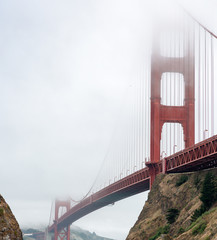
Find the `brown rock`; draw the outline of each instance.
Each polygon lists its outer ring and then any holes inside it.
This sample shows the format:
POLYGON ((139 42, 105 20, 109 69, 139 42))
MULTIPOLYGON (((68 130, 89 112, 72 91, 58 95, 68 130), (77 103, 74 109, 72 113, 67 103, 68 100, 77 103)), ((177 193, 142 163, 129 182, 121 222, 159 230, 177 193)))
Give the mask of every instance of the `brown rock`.
POLYGON ((16 220, 10 208, 6 202, 5 202, 4 198, 0 195, 0 240, 22 240, 22 233, 16 220))

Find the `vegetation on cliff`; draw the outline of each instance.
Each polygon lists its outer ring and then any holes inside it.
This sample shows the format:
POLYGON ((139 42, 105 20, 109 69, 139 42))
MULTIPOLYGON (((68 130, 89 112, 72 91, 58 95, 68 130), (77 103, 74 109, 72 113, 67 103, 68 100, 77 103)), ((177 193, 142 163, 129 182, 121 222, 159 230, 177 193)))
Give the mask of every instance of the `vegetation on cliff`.
POLYGON ((130 231, 127 240, 154 240, 159 239, 192 240, 211 240, 217 239, 217 169, 203 171, 192 173, 181 174, 159 175, 153 185, 146 203, 137 221, 134 226, 130 231))

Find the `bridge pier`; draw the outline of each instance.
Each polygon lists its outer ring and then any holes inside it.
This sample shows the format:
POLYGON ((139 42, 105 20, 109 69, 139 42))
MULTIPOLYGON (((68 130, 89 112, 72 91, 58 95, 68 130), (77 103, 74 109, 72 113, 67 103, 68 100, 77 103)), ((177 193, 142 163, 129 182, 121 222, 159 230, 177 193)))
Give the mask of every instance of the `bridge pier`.
POLYGON ((70 240, 70 226, 67 226, 66 228, 59 230, 57 228, 57 224, 55 227, 54 238, 54 240, 70 240))
POLYGON ((156 175, 160 174, 161 173, 166 173, 166 159, 161 160, 163 161, 155 162, 156 163, 150 162, 146 162, 146 165, 149 169, 149 174, 150 178, 149 183, 149 189, 151 190, 153 183, 156 177, 156 175))
POLYGON ((150 176, 150 184, 149 182, 150 190, 151 190, 153 184, 157 174, 156 171, 155 166, 152 164, 148 164, 150 176))

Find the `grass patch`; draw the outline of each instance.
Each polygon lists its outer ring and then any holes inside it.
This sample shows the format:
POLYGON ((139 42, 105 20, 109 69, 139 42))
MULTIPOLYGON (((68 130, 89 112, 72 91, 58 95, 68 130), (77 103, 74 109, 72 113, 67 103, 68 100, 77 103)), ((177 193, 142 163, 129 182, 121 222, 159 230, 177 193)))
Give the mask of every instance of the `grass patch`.
POLYGON ((203 233, 207 225, 205 221, 202 221, 202 222, 198 224, 193 228, 192 233, 194 235, 200 234, 203 233))
POLYGON ((183 184, 188 181, 188 176, 186 175, 181 175, 179 179, 177 181, 175 185, 177 187, 181 186, 183 184))
POLYGON ((191 217, 191 222, 195 222, 198 218, 206 212, 206 208, 203 203, 200 208, 195 210, 192 216, 191 217))
POLYGON ((205 216, 217 210, 217 207, 211 209, 210 210, 205 212, 202 216, 205 216))
POLYGON ((163 227, 160 227, 155 235, 148 239, 151 240, 155 240, 162 234, 167 234, 169 232, 170 228, 170 227, 171 226, 167 225, 163 227))
POLYGON ((204 240, 210 240, 210 236, 207 236, 207 238, 206 236, 204 240))
POLYGON ((181 227, 178 231, 178 235, 184 233, 186 231, 181 227))
POLYGON ((187 231, 193 228, 198 224, 203 223, 201 222, 206 222, 203 220, 203 216, 207 213, 206 212, 201 216, 187 228, 186 231, 187 231))

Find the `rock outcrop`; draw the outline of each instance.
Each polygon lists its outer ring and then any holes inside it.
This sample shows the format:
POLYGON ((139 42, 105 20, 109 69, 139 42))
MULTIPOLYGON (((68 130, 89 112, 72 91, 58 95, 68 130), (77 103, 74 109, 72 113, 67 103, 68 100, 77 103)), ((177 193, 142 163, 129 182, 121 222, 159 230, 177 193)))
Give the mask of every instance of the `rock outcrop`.
POLYGON ((22 233, 16 220, 10 208, 6 202, 5 202, 4 198, 0 195, 0 240, 22 240, 22 233))
MULTIPOLYGON (((180 240, 217 240, 217 203, 214 203, 210 209, 202 214, 194 221, 192 221, 192 217, 196 210, 201 208, 202 203, 200 199, 202 186, 203 186, 204 179, 209 171, 214 177, 216 179, 217 173, 217 169, 203 171, 192 173, 180 174, 158 175, 149 194, 148 199, 142 211, 139 216, 137 221, 129 233, 127 240, 158 240, 162 239, 167 240, 173 239, 180 240), (174 217, 170 223, 168 220, 168 216, 170 212, 170 217, 174 217)), ((214 191, 217 191, 216 187, 214 191)))

